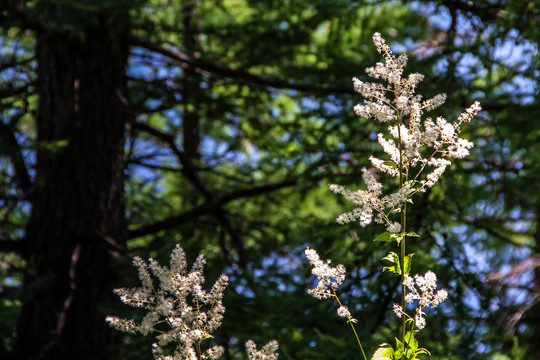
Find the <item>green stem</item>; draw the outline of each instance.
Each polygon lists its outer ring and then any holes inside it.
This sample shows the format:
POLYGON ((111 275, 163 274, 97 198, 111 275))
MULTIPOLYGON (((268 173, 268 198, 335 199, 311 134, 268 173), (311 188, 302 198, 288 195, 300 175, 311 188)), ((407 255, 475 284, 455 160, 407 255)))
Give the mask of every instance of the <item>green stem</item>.
MULTIPOLYGON (((406 235, 405 237, 406 229, 406 202, 404 202, 401 211, 401 225, 402 239, 400 245, 400 257, 401 279, 401 295, 402 299, 401 304, 403 311, 405 311, 405 267, 406 245, 406 235)), ((404 186, 404 175, 403 150, 401 138, 401 118, 398 113, 398 133, 399 153, 400 157, 399 160, 399 189, 401 190, 404 186)), ((401 335, 402 343, 405 344, 406 322, 405 317, 402 317, 401 335)))
POLYGON ((201 348, 200 341, 199 341, 197 342, 196 343, 196 350, 198 359, 201 359, 202 355, 201 352, 201 348))
POLYGON ((367 359, 362 346, 359 338, 352 321, 349 321, 349 325, 350 324, 355 336, 361 350, 364 360, 368 360, 367 359))
MULTIPOLYGON (((405 267, 406 246, 405 248, 406 242, 405 230, 406 222, 406 204, 404 204, 402 209, 401 216, 401 222, 403 237, 401 243, 400 253, 401 281, 401 290, 402 300, 401 305, 404 312, 406 307, 405 300, 405 271, 404 265, 405 267)), ((402 317, 402 339, 404 344, 405 336, 406 321, 405 317, 402 317)))
MULTIPOLYGON (((355 319, 351 318, 349 318, 348 321, 352 329, 358 344, 362 353, 364 360, 367 360, 365 353, 358 335, 353 323, 353 321, 357 321, 355 319)), ((333 289, 333 293, 340 307, 343 306, 335 290, 336 289, 333 289)))

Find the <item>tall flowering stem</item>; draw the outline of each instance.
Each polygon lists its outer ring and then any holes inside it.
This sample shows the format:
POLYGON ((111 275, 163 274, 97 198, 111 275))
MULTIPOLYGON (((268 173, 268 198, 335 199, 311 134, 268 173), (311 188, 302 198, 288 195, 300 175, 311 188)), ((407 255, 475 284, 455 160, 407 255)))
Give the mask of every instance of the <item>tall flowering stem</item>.
MULTIPOLYGON (((403 189, 408 174, 405 174, 403 170, 404 164, 404 158, 402 136, 401 132, 402 122, 402 117, 399 111, 397 111, 398 128, 398 134, 399 158, 399 190, 403 189)), ((406 245, 406 217, 407 203, 406 201, 401 204, 400 217, 402 239, 400 246, 400 268, 405 269, 406 245)), ((401 277, 402 275, 401 284, 402 307, 405 308, 405 288, 404 281, 405 272, 401 270, 401 277)), ((403 316, 401 330, 401 338, 405 339, 406 321, 405 316, 404 318, 403 316)), ((389 49, 385 49, 385 54, 392 60, 394 59, 389 49)), ((394 93, 397 93, 396 85, 394 85, 394 93)), ((385 46, 378 46, 378 51, 381 48, 385 46)))
POLYGON ((337 314, 341 317, 347 318, 347 321, 350 325, 354 334, 364 359, 367 360, 364 350, 354 324, 357 323, 357 320, 353 318, 348 308, 349 307, 344 306, 340 300, 335 290, 333 290, 334 297, 335 297, 339 305, 339 307, 337 310, 337 314))
POLYGON ((348 308, 344 306, 338 296, 336 291, 345 279, 346 270, 344 266, 340 264, 332 268, 330 260, 323 261, 315 249, 305 248, 305 254, 312 267, 312 273, 318 280, 316 287, 308 290, 308 293, 318 300, 333 298, 337 300, 339 306, 337 310, 338 317, 346 318, 351 327, 363 356, 364 360, 367 360, 363 347, 354 325, 357 321, 351 314, 348 308))
MULTIPOLYGON (((434 185, 454 159, 460 159, 468 155, 474 143, 460 137, 461 125, 470 121, 482 109, 477 101, 457 117, 457 122, 451 123, 442 117, 421 119, 423 114, 442 105, 446 99, 445 93, 424 100, 421 94, 416 94, 416 87, 425 77, 418 73, 403 75, 408 57, 404 54, 396 57, 379 33, 374 33, 373 44, 385 60, 365 70, 368 76, 382 82, 365 82, 353 77, 354 89, 366 99, 354 107, 355 113, 364 118, 373 118, 387 126, 387 133, 379 133, 377 137, 385 156, 381 158, 369 156, 373 169, 362 169, 362 177, 365 184, 365 189, 351 191, 340 185, 330 184, 330 189, 354 203, 356 208, 339 216, 336 221, 341 224, 357 221, 363 228, 373 221, 385 225, 387 231, 377 237, 374 241, 396 243, 399 248, 399 255, 391 251, 382 260, 391 263, 382 270, 397 274, 401 277, 401 305, 394 304, 394 312, 402 318, 400 340, 396 340, 396 349, 382 343, 372 359, 401 358, 412 359, 419 353, 429 353, 424 349, 419 349, 413 333, 425 327, 425 314, 422 310, 429 306, 435 307, 447 297, 446 291, 433 292, 436 287, 436 275, 430 271, 423 277, 419 275, 410 276, 413 254, 406 253, 406 238, 419 236, 415 233, 406 231, 407 204, 417 192, 424 192, 434 185), (406 305, 417 301, 418 305, 415 316, 409 316, 406 311, 406 305), (389 177, 394 179, 386 190, 378 178, 389 177), (411 322, 413 328, 407 331, 407 322, 411 322), (393 219, 397 212, 401 213, 398 220, 393 219), (415 287, 420 287, 420 293, 415 287)), ((336 281, 329 284, 335 287, 336 281)))

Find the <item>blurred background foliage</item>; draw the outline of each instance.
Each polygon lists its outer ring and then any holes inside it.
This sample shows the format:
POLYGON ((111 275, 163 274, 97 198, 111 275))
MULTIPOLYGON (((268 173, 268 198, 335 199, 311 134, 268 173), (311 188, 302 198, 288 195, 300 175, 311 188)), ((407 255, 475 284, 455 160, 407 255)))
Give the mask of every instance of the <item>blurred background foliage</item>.
MULTIPOLYGON (((128 10, 130 27, 125 104, 131 117, 125 129, 125 180, 127 248, 114 260, 120 286, 136 285, 137 278, 129 259, 134 255, 157 258, 164 263, 177 242, 185 248, 191 262, 200 251, 208 258, 207 277, 209 284, 223 271, 232 279, 225 299, 226 317, 214 340, 227 347, 226 359, 237 359, 248 337, 261 345, 274 338, 279 341, 281 359, 360 359, 350 328, 335 313, 336 304, 314 301, 305 292, 313 283, 302 251, 307 245, 348 268, 348 278, 342 289, 342 299, 353 310, 365 348, 371 354, 381 342, 392 342, 399 324, 390 308, 398 297, 398 278, 381 271, 381 258, 392 248, 372 241, 383 228, 336 224, 335 217, 353 207, 327 190, 331 182, 361 188, 360 168, 369 166, 368 155, 380 152, 375 137, 383 128, 373 120, 355 117, 352 107, 363 99, 352 91, 351 77, 366 79, 364 68, 380 60, 371 41, 372 33, 380 31, 395 52, 409 54, 408 71, 426 74, 417 91, 427 98, 444 91, 449 96, 445 105, 429 116, 442 115, 452 120, 476 99, 484 109, 463 134, 476 143, 471 156, 451 166, 435 189, 416 197, 408 225, 422 237, 409 242, 409 250, 415 253, 413 272, 435 271, 450 297, 437 312, 428 315, 428 326, 417 338, 438 359, 540 359, 540 316, 538 302, 540 291, 540 145, 539 65, 540 9, 534 1, 492 0, 488 1, 216 0, 7 1, 0 6, 0 275, 0 334, 6 354, 15 348, 17 327, 27 261, 21 249, 32 204, 31 189, 38 181, 35 170, 37 149, 53 153, 61 151, 66 141, 38 142, 35 124, 39 98, 36 50, 36 21, 45 22, 49 31, 84 37, 87 29, 105 25, 96 21, 96 14, 128 10)), ((117 359, 150 359, 150 339, 117 334, 115 343, 101 351, 117 359)), ((119 301, 112 300, 102 312, 127 314, 119 301)))

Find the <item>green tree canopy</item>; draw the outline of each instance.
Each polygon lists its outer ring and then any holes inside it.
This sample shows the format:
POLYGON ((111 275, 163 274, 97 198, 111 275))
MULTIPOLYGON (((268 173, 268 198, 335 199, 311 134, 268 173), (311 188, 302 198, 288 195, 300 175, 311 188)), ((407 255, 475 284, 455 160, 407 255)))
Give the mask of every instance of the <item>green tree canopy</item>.
POLYGON ((463 132, 475 145, 470 157, 448 169, 440 184, 414 201, 409 226, 422 237, 413 247, 418 274, 434 268, 450 297, 431 319, 431 331, 421 336, 437 359, 528 359, 540 357, 538 309, 540 282, 540 198, 537 184, 540 128, 538 50, 540 12, 534 1, 403 1, 295 0, 134 1, 6 0, 0 4, 0 252, 0 354, 2 358, 85 359, 123 359, 150 358, 149 345, 137 337, 112 335, 104 320, 107 314, 125 311, 112 295, 112 288, 136 284, 136 274, 128 264, 133 255, 165 260, 178 242, 192 261, 200 251, 208 258, 207 277, 213 283, 223 270, 230 278, 224 323, 214 340, 227 348, 226 358, 236 359, 248 337, 261 344, 277 338, 282 359, 357 358, 353 335, 327 304, 314 301, 305 292, 313 283, 302 251, 308 244, 349 269, 343 296, 358 320, 369 354, 382 342, 393 342, 391 335, 398 325, 391 310, 398 282, 378 270, 385 252, 372 244, 380 229, 336 224, 335 217, 352 207, 329 191, 328 184, 337 183, 354 188, 361 187, 361 168, 369 166, 368 155, 381 152, 375 140, 379 125, 355 115, 351 108, 362 99, 352 90, 351 77, 365 78, 364 69, 380 60, 370 40, 374 32, 381 32, 395 52, 409 54, 408 71, 426 75, 418 90, 427 97, 443 92, 449 96, 439 113, 452 120, 476 99, 484 110, 463 132))

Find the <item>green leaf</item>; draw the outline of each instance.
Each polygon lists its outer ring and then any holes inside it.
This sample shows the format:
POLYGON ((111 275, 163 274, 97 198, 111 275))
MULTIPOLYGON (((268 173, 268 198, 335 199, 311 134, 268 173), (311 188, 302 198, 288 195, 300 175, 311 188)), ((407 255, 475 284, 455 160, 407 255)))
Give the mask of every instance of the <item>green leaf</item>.
POLYGON ((419 237, 419 235, 414 232, 409 232, 405 233, 394 233, 390 234, 390 237, 391 239, 396 241, 399 246, 401 242, 406 236, 413 237, 419 237))
POLYGON ((383 272, 388 270, 389 271, 397 274, 401 274, 399 257, 396 253, 392 252, 391 252, 383 258, 380 260, 384 260, 388 261, 394 265, 383 267, 383 272))
POLYGON ((413 332, 410 331, 405 334, 405 341, 407 344, 408 348, 410 348, 415 354, 418 348, 418 342, 415 338, 414 336, 414 332, 413 332))
POLYGON ((421 354, 425 354, 431 357, 431 353, 426 349, 424 348, 419 348, 421 349, 417 349, 415 354, 417 355, 421 354))
POLYGON ((376 238, 373 240, 375 241, 390 242, 394 240, 394 239, 390 236, 394 234, 392 234, 388 232, 385 232, 381 234, 376 238))
MULTIPOLYGON (((383 267, 383 272, 385 271, 389 271, 401 275, 401 269, 399 256, 398 254, 394 252, 390 252, 390 253, 380 260, 385 260, 393 264, 394 265, 383 267)), ((412 261, 412 257, 414 254, 413 252, 405 257, 404 263, 405 273, 406 275, 410 272, 412 261)))
POLYGON ((397 245, 401 245, 400 244, 403 239, 405 235, 402 233, 393 233, 395 234, 391 234, 391 238, 397 242, 397 245))
POLYGON ((411 237, 419 237, 421 236, 416 233, 411 231, 412 232, 408 232, 404 235, 411 237))
POLYGON ((390 252, 390 253, 381 259, 381 260, 385 260, 390 262, 392 263, 399 264, 399 256, 394 252, 390 252))
POLYGON ((410 272, 412 260, 412 255, 413 257, 414 253, 411 253, 406 256, 404 260, 404 272, 405 274, 409 274, 410 272))
POLYGON ((404 345, 401 341, 396 338, 395 337, 396 343, 395 358, 398 359, 402 359, 404 354, 404 345))
POLYGON ((390 345, 386 343, 382 343, 372 356, 371 360, 393 360, 394 358, 394 351, 390 345))

